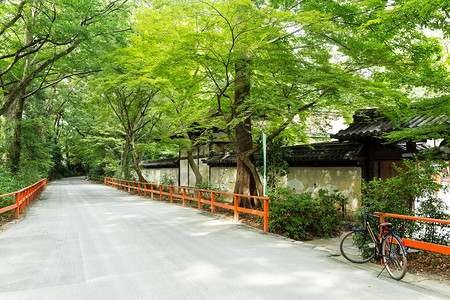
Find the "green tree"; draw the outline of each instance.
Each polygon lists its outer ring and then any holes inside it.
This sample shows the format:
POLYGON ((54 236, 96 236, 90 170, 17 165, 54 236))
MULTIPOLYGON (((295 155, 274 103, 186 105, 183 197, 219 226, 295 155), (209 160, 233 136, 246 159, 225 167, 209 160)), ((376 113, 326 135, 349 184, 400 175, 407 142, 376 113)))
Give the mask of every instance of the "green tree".
POLYGON ((11 125, 12 133, 8 134, 13 137, 10 154, 11 165, 16 172, 20 164, 22 126, 21 122, 24 113, 25 101, 40 91, 56 84, 69 77, 87 73, 93 70, 85 59, 90 57, 94 54, 96 49, 119 37, 119 32, 125 29, 119 19, 127 16, 126 1, 87 1, 83 0, 69 1, 24 0, 19 3, 8 1, 0 3, 1 20, 0 33, 0 96, 0 116, 5 116, 11 125))
MULTIPOLYGON (((106 76, 96 81, 98 87, 97 92, 99 99, 103 102, 106 100, 113 113, 118 120, 122 128, 125 141, 123 157, 126 158, 129 150, 132 158, 132 166, 137 175, 140 182, 146 182, 139 165, 143 154, 139 152, 136 144, 142 139, 152 133, 153 129, 160 120, 162 113, 155 109, 156 96, 158 89, 151 79, 146 79, 142 77, 137 78, 129 73, 124 75, 116 74, 111 76, 106 76)), ((126 160, 122 160, 122 166, 127 164, 126 160)))
MULTIPOLYGON (((68 164, 68 172, 86 172, 92 179, 101 180, 105 175, 114 176, 119 170, 123 149, 123 132, 120 124, 117 119, 111 113, 104 101, 98 101, 92 97, 92 92, 86 80, 71 80, 66 83, 58 85, 56 95, 48 104, 48 108, 53 114, 57 142, 68 164)), ((128 163, 126 166, 128 171, 128 163)))
POLYGON ((369 105, 403 102, 406 96, 403 92, 392 88, 391 83, 382 74, 386 72, 393 74, 418 66, 422 60, 409 51, 417 46, 437 49, 434 42, 431 46, 421 35, 414 45, 405 45, 391 36, 383 36, 382 31, 362 30, 363 26, 376 17, 373 12, 381 8, 371 1, 363 3, 343 3, 332 1, 319 2, 301 1, 288 13, 262 5, 258 8, 252 1, 241 0, 237 1, 173 1, 169 2, 153 1, 151 6, 137 14, 136 34, 133 38, 134 63, 140 62, 146 69, 152 71, 161 66, 172 66, 185 69, 199 77, 201 93, 195 98, 205 106, 213 108, 217 113, 210 117, 210 123, 224 130, 233 145, 238 158, 238 167, 235 192, 246 194, 261 194, 262 186, 252 156, 262 147, 254 143, 255 126, 264 122, 269 141, 293 124, 294 117, 298 119, 297 124, 305 121, 312 110, 323 112, 333 109, 351 112, 352 108, 369 105))
POLYGON ((375 18, 364 25, 366 29, 376 30, 398 44, 409 50, 410 56, 407 63, 414 66, 407 71, 403 69, 401 73, 387 73, 379 75, 394 83, 396 87, 409 91, 409 97, 410 101, 401 106, 397 106, 392 109, 385 109, 386 115, 399 124, 407 124, 419 116, 434 119, 434 122, 425 122, 414 127, 408 126, 399 131, 394 131, 385 136, 391 141, 407 140, 414 141, 420 141, 426 139, 450 139, 450 96, 449 92, 450 80, 449 71, 450 67, 448 41, 450 34, 450 27, 449 23, 450 9, 449 2, 445 0, 400 0, 387 3, 390 9, 378 10, 375 18), (404 31, 408 33, 409 39, 402 38, 404 31), (427 46, 416 41, 429 41, 427 46))

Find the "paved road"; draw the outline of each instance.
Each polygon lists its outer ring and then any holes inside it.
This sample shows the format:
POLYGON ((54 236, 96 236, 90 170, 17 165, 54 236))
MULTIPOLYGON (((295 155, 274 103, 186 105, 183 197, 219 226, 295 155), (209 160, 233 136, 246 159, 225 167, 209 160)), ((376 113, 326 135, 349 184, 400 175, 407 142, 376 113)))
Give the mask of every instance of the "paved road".
POLYGON ((25 219, 0 233, 0 299, 191 299, 432 299, 446 299, 445 296, 385 277, 377 278, 373 272, 340 262, 328 256, 325 252, 241 225, 233 224, 195 210, 126 194, 109 187, 87 183, 81 178, 71 178, 55 182, 48 186, 39 200, 30 209, 25 219))

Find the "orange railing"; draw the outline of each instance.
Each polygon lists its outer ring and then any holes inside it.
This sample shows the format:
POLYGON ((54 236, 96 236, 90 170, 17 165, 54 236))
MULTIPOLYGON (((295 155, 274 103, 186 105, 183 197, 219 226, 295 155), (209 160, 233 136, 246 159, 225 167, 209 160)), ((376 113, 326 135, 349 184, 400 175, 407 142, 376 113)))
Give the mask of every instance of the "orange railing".
MULTIPOLYGON (((414 248, 437 252, 445 254, 450 255, 450 247, 448 246, 438 245, 430 243, 402 238, 402 240, 406 246, 414 248)), ((411 216, 394 214, 388 213, 374 212, 374 214, 380 216, 380 222, 386 222, 388 217, 396 218, 401 219, 407 219, 411 220, 427 222, 445 224, 450 224, 450 220, 446 220, 427 218, 411 216)))
POLYGON ((210 204, 211 213, 214 214, 216 207, 219 207, 234 211, 234 220, 236 223, 239 219, 239 212, 262 216, 264 221, 264 232, 268 232, 269 212, 269 198, 256 196, 243 195, 207 190, 194 188, 165 185, 161 185, 149 183, 145 183, 109 178, 104 178, 104 185, 114 186, 135 194, 147 196, 148 194, 152 199, 156 193, 162 201, 164 195, 169 197, 171 203, 176 199, 182 200, 183 206, 186 206, 186 201, 193 201, 198 203, 198 209, 202 209, 202 204, 210 204), (243 198, 257 199, 263 202, 262 210, 258 210, 241 207, 239 205, 239 200, 243 198), (224 196, 232 197, 232 204, 228 204, 216 201, 219 195, 224 196), (210 194, 209 200, 203 197, 204 194, 210 194), (189 195, 188 192, 192 192, 197 195, 196 197, 189 195), (165 188, 170 191, 164 191, 163 188, 165 188))
POLYGON ((39 192, 45 188, 47 183, 47 179, 42 180, 32 185, 15 192, 10 193, 2 195, 0 197, 1 198, 14 195, 15 197, 15 204, 2 208, 0 208, 0 214, 11 210, 15 210, 15 218, 18 219, 19 217, 19 213, 22 213, 25 208, 30 205, 31 201, 39 194, 39 192))

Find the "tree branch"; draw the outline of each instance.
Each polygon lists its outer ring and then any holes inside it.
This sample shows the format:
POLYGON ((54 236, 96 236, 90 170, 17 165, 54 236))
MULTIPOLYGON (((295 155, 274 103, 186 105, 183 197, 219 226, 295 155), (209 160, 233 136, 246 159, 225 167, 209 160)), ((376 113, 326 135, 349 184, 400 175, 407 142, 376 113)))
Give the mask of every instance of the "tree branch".
POLYGON ((20 18, 22 15, 23 10, 25 3, 26 5, 27 0, 22 0, 19 4, 18 10, 11 20, 3 26, 4 27, 0 29, 0 36, 9 28, 13 26, 20 18))

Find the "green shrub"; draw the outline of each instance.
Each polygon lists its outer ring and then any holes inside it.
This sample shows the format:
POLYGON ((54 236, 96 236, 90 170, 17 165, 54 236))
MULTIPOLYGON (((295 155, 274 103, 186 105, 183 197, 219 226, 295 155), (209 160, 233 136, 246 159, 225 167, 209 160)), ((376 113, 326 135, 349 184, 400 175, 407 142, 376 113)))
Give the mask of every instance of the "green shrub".
POLYGON ((268 196, 271 198, 270 205, 270 212, 269 227, 271 231, 290 238, 303 240, 318 237, 332 237, 338 232, 342 222, 341 212, 336 209, 346 202, 346 198, 337 193, 331 194, 325 190, 319 190, 317 198, 314 198, 311 193, 307 193, 297 194, 290 189, 286 188, 277 188, 268 196))
POLYGON ((161 177, 160 182, 161 180, 161 185, 165 185, 174 186, 175 184, 175 179, 170 176, 166 174, 163 174, 161 177))
MULTIPOLYGON (((369 182, 363 182, 362 189, 362 203, 373 203, 370 209, 371 212, 377 211, 381 212, 441 219, 449 219, 448 209, 447 204, 437 197, 437 191, 447 189, 443 185, 436 183, 434 175, 442 175, 442 170, 446 170, 446 164, 442 162, 430 160, 404 160, 404 167, 402 168, 395 166, 398 176, 384 180, 376 180, 369 182), (417 210, 414 206, 415 201, 420 206, 417 210)), ((426 222, 420 223, 415 221, 392 218, 388 221, 392 223, 402 236, 437 243, 441 243, 448 242, 448 232, 443 225, 431 224, 426 222)))
MULTIPOLYGON (((39 172, 31 170, 22 169, 16 174, 11 173, 8 168, 4 167, 0 165, 0 195, 6 194, 20 190, 37 182, 45 178, 39 172)), ((15 196, 8 196, 0 198, 0 208, 6 207, 15 203, 15 196)))
POLYGON ((170 176, 166 174, 163 174, 160 179, 160 184, 163 185, 162 191, 169 192, 170 190, 170 188, 166 186, 175 186, 175 179, 170 176))
MULTIPOLYGON (((223 191, 220 187, 208 181, 200 181, 194 186, 198 189, 221 192, 223 191)), ((203 198, 207 199, 211 199, 211 193, 209 192, 203 192, 202 194, 203 198)), ((221 201, 223 197, 222 196, 221 194, 216 194, 215 201, 221 201)))
POLYGON ((102 163, 96 163, 98 164, 93 164, 89 166, 88 175, 90 179, 94 180, 103 181, 103 180, 105 176, 105 165, 102 163))

